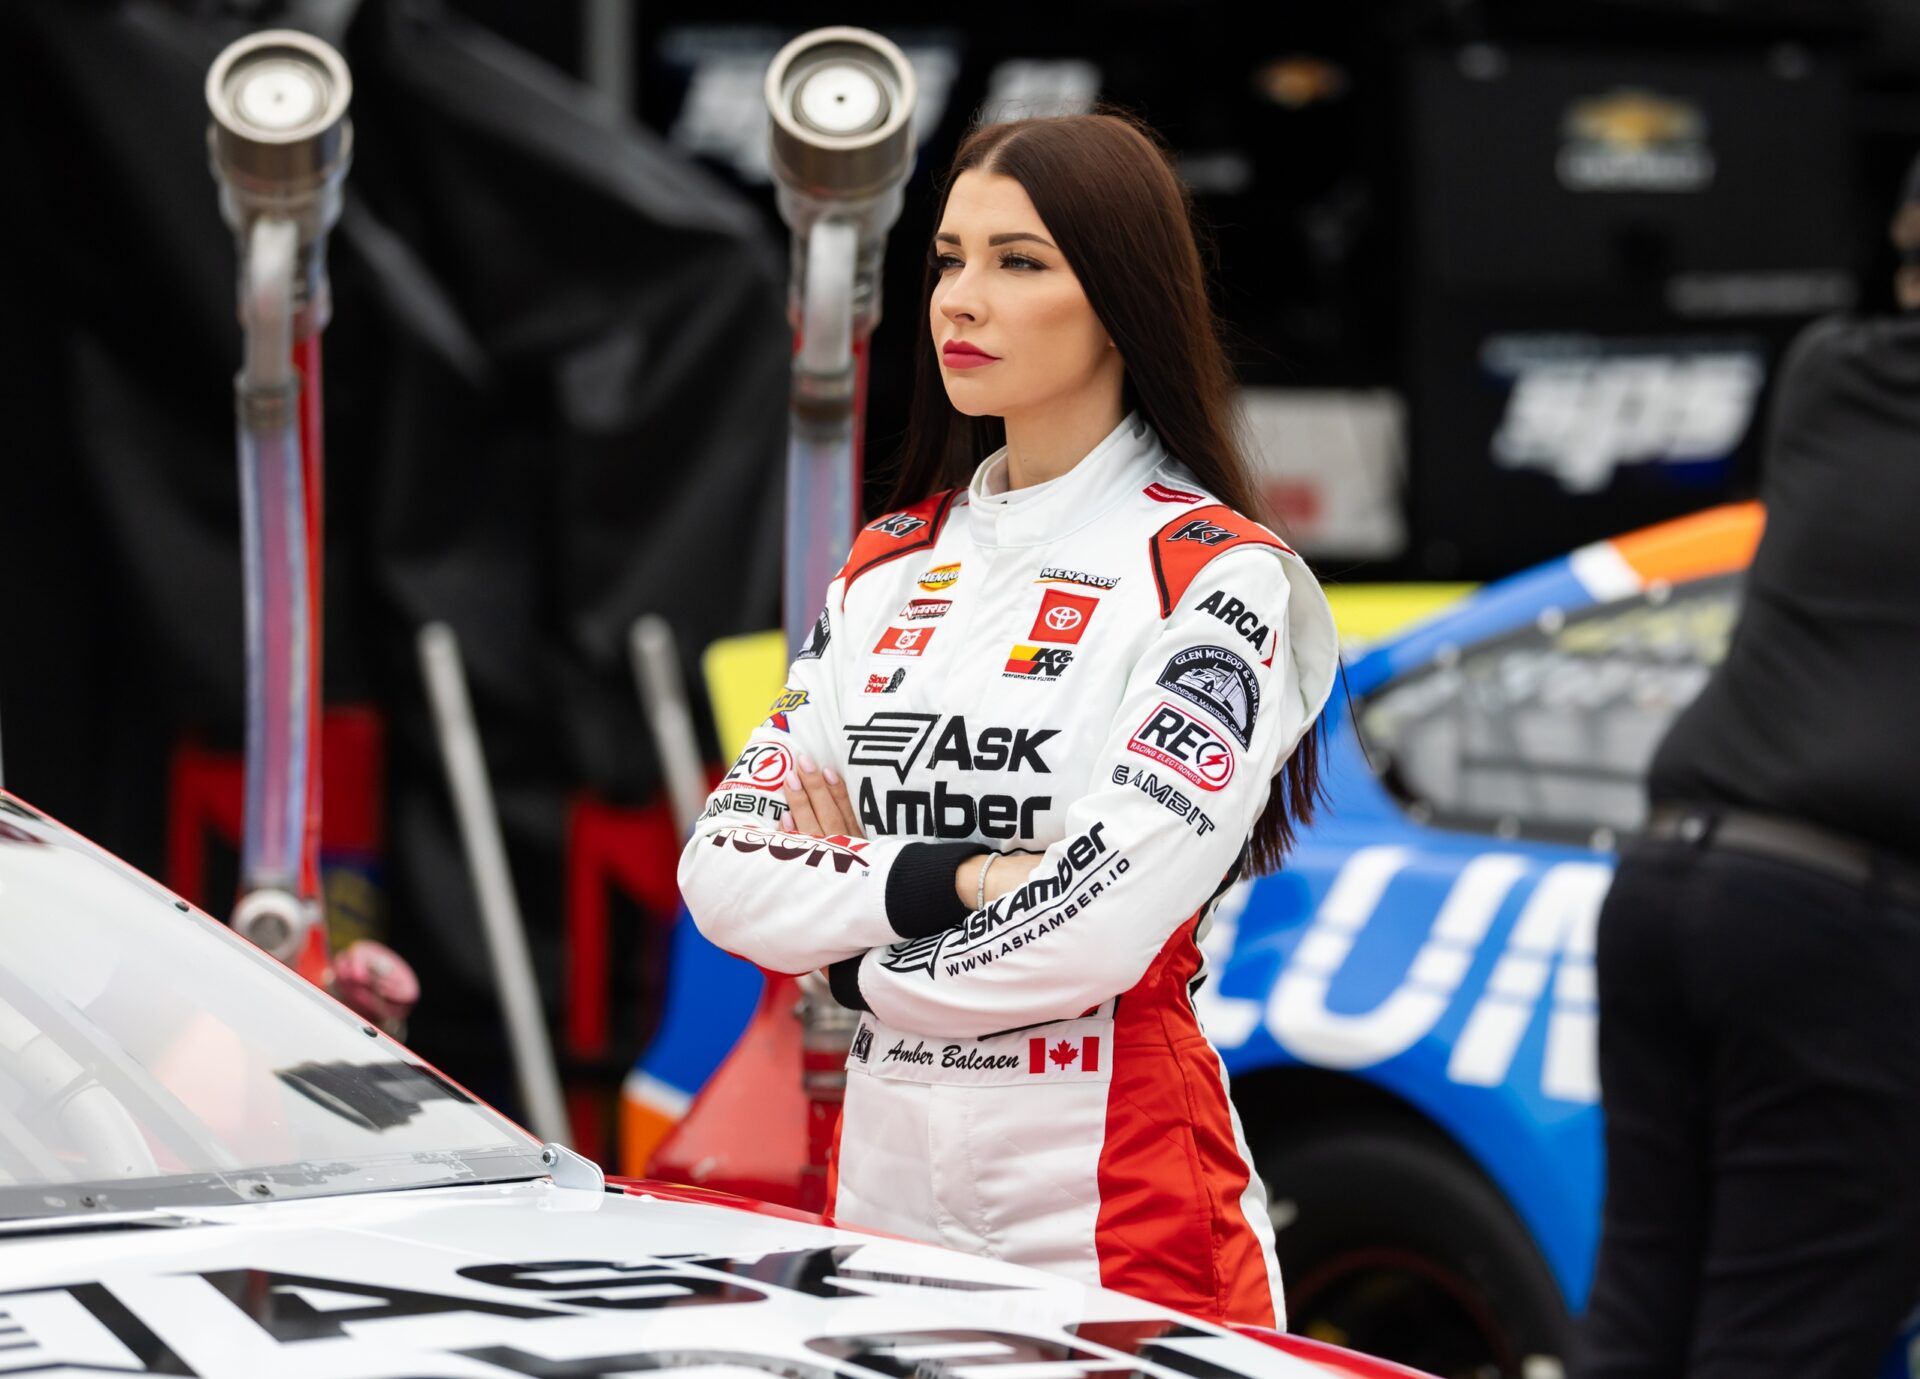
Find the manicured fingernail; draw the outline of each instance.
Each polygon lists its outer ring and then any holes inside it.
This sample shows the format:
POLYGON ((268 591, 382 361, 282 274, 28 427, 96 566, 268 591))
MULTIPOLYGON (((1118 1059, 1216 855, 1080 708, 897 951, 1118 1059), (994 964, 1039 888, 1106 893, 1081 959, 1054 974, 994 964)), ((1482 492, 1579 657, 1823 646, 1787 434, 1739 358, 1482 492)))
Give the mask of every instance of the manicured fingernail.
POLYGON ((804 772, 811 774, 818 774, 818 768, 810 757, 803 753, 798 756, 799 765, 804 772))
POLYGON ((783 789, 790 792, 800 787, 800 781, 797 772, 790 771, 782 783, 783 789))
POLYGON ((838 785, 840 782, 840 778, 831 766, 827 766, 823 772, 826 782, 831 785, 838 785))

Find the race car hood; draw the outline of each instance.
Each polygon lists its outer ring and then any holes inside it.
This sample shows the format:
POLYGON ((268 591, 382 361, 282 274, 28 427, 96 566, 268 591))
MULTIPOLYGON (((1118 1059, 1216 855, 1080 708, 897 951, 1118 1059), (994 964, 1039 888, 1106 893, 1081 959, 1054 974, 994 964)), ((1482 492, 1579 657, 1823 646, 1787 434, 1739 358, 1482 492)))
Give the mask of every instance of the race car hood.
POLYGON ((1161 1379, 1304 1379, 1331 1371, 1152 1305, 997 1261, 699 1202, 567 1187, 543 1180, 488 1186, 448 1187, 213 1208, 189 1214, 67 1218, 0 1225, 0 1371, 354 1379, 496 1379, 510 1375, 588 1379, 663 1370, 701 1371, 702 1379, 873 1379, 944 1373, 967 1379, 1054 1379, 1139 1374, 1161 1379))

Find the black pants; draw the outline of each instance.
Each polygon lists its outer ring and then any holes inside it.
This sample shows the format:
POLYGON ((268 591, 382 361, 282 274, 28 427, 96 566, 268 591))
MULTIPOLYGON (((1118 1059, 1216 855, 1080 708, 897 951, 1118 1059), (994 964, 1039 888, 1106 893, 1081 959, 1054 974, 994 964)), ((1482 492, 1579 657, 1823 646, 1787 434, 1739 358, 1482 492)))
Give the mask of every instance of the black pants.
POLYGON ((1793 864, 1682 842, 1640 842, 1628 848, 1598 920, 1599 1071, 1606 1125, 1607 1174, 1602 1246, 1572 1371, 1580 1379, 1825 1379, 1868 1379, 1920 1296, 1920 910, 1891 902, 1877 882, 1864 889, 1793 864))

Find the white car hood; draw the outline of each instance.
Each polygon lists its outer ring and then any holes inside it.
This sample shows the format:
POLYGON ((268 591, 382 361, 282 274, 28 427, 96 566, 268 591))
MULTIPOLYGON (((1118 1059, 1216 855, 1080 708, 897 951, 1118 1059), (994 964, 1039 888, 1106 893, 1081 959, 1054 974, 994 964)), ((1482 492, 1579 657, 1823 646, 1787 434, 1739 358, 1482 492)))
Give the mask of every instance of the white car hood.
POLYGON ((1324 1372, 1278 1351, 1140 1301, 983 1258, 705 1204, 560 1187, 542 1180, 494 1186, 427 1189, 198 1210, 170 1225, 157 1218, 55 1222, 56 1230, 0 1233, 0 1372, 364 1379, 496 1379, 509 1375, 587 1379, 679 1370, 706 1379, 912 1379, 1068 1379, 1136 1373, 1160 1379, 1304 1379, 1324 1372))

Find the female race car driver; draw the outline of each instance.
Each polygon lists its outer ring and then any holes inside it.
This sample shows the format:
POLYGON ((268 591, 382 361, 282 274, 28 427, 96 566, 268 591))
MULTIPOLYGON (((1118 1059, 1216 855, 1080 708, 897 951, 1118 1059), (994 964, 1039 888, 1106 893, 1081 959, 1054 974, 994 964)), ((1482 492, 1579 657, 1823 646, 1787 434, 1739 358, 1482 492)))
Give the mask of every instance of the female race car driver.
POLYGON ((861 1014, 828 1184, 834 1218, 1103 1283, 1210 1319, 1283 1325, 1283 1303, 1264 1192, 1250 1165, 1221 1064, 1189 1002, 1203 965, 1197 939, 1219 895, 1239 873, 1271 871, 1316 798, 1316 724, 1338 662, 1332 614, 1309 567, 1250 513, 1259 499, 1231 427, 1235 388, 1218 339, 1184 191, 1157 136, 1127 115, 1106 111, 978 127, 956 155, 927 269, 927 340, 893 510, 862 529, 774 709, 715 792, 680 861, 679 882, 694 922, 720 947, 788 974, 826 967, 835 997, 861 1014))

